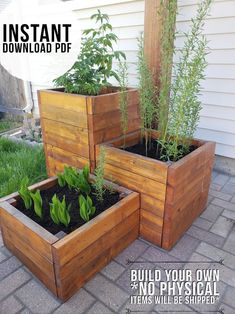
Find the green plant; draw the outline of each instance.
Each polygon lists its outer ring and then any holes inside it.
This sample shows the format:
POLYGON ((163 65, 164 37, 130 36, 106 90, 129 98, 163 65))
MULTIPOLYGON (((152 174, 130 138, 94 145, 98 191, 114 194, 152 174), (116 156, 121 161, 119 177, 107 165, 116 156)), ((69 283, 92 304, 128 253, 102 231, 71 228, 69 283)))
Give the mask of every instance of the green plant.
POLYGON ((161 0, 160 5, 160 9, 158 14, 161 21, 162 26, 161 37, 161 43, 160 45, 161 49, 160 54, 161 64, 159 82, 160 80, 160 85, 158 99, 157 114, 158 128, 161 139, 164 139, 166 135, 168 122, 168 116, 170 99, 171 83, 172 69, 173 57, 175 49, 174 45, 175 37, 175 28, 177 12, 177 0, 161 0))
POLYGON ((86 194, 89 195, 91 191, 91 188, 88 180, 89 178, 89 167, 85 166, 83 170, 79 172, 74 168, 72 167, 65 167, 64 169, 64 173, 62 174, 57 174, 58 178, 58 184, 62 187, 63 187, 67 184, 70 189, 76 189, 76 190, 86 194))
POLYGON ((19 190, 22 182, 23 178, 28 177, 29 181, 28 186, 47 178, 46 169, 45 156, 42 147, 33 147, 28 145, 21 142, 16 142, 10 139, 2 137, 0 139, 0 197, 7 195, 19 190))
POLYGON ((31 194, 28 188, 29 182, 29 181, 28 177, 24 177, 21 182, 20 189, 19 188, 19 193, 21 197, 24 202, 25 207, 26 209, 30 209, 32 205, 32 201, 31 194))
POLYGON ((58 224, 62 223, 67 228, 71 220, 69 212, 71 207, 71 203, 68 207, 66 204, 65 196, 64 196, 62 201, 59 200, 56 194, 55 194, 52 199, 52 203, 50 205, 50 216, 54 223, 58 225, 58 224))
POLYGON ((88 222, 92 216, 94 216, 96 209, 93 205, 92 199, 87 195, 86 199, 83 195, 80 195, 79 197, 80 215, 81 217, 84 221, 88 222))
POLYGON ((138 40, 139 44, 138 57, 138 68, 139 88, 140 108, 141 130, 142 138, 145 138, 146 148, 146 154, 147 156, 149 137, 149 133, 152 129, 153 123, 155 119, 156 113, 156 88, 155 88, 151 71, 149 69, 147 61, 145 57, 144 50, 144 44, 143 33, 138 40))
POLYGON ((196 17, 192 19, 191 31, 186 34, 186 38, 183 49, 181 51, 181 55, 179 63, 174 66, 175 81, 172 84, 167 132, 168 136, 164 140, 160 142, 164 148, 165 152, 164 159, 176 161, 185 153, 189 152, 189 147, 197 126, 200 117, 199 115, 202 107, 198 97, 200 90, 200 82, 205 78, 204 71, 207 65, 206 56, 207 41, 202 31, 212 0, 203 0, 199 5, 196 17))
POLYGON ((43 216, 43 206, 42 208, 43 203, 42 198, 40 192, 40 190, 35 191, 37 192, 31 192, 30 195, 34 203, 34 210, 37 216, 41 218, 42 220, 43 216))
POLYGON ((128 82, 128 70, 127 63, 125 62, 119 62, 119 72, 118 72, 120 80, 119 79, 120 86, 120 90, 119 103, 121 114, 121 125, 124 136, 124 149, 126 145, 126 143, 125 142, 127 130, 128 130, 128 94, 127 90, 128 82))
POLYGON ((70 70, 60 77, 54 80, 55 86, 64 86, 66 92, 87 95, 98 95, 101 91, 103 89, 110 85, 108 81, 112 76, 119 81, 118 74, 113 69, 113 61, 116 60, 120 61, 122 58, 126 58, 123 52, 114 50, 113 46, 117 41, 118 37, 112 32, 112 26, 109 22, 109 18, 107 14, 102 14, 100 10, 90 18, 98 24, 96 29, 92 28, 84 31, 81 46, 81 51, 75 63, 70 70))
POLYGON ((95 176, 96 176, 93 186, 95 190, 95 194, 98 200, 98 201, 103 202, 103 198, 106 190, 105 187, 104 172, 105 160, 106 156, 106 152, 104 147, 101 147, 100 150, 97 163, 97 166, 95 170, 95 176))

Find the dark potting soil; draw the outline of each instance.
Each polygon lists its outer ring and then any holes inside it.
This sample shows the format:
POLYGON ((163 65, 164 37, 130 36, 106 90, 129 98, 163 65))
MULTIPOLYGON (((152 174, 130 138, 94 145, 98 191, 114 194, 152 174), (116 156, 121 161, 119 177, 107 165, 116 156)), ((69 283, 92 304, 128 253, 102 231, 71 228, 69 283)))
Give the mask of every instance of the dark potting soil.
MULTIPOLYGON (((169 161, 167 160, 163 160, 165 159, 160 157, 164 156, 164 148, 162 151, 162 146, 155 140, 152 139, 150 143, 148 145, 147 156, 146 153, 146 148, 145 141, 144 141, 133 146, 127 147, 125 148, 125 152, 126 151, 136 154, 146 157, 146 156, 150 158, 162 161, 169 161)), ((197 146, 191 145, 188 152, 184 154, 183 155, 180 159, 184 157, 192 152, 198 148, 197 146)))
MULTIPOLYGON (((21 198, 17 203, 17 209, 23 213, 37 223, 54 235, 61 231, 62 231, 68 234, 86 223, 80 216, 79 204, 78 199, 80 194, 75 190, 71 190, 67 187, 60 187, 58 184, 53 187, 48 189, 41 192, 43 202, 43 206, 44 214, 42 220, 37 216, 32 208, 28 210, 25 208, 24 203, 21 198), (71 221, 67 229, 63 224, 58 225, 54 224, 50 216, 50 205, 52 198, 55 193, 59 199, 62 200, 65 194, 66 203, 67 205, 71 204, 70 214, 71 218, 71 221)), ((103 203, 99 202, 94 194, 94 189, 90 196, 92 198, 94 206, 96 207, 96 212, 92 219, 115 204, 120 200, 120 196, 118 192, 111 193, 110 191, 106 190, 103 203)))

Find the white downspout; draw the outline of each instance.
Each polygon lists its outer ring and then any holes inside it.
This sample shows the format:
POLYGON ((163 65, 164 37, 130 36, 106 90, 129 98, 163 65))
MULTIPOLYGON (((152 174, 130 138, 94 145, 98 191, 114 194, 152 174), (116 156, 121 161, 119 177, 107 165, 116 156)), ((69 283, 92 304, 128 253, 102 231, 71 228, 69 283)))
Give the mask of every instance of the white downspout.
POLYGON ((27 81, 23 81, 24 89, 25 98, 26 102, 26 106, 23 109, 24 113, 32 113, 33 107, 34 109, 34 104, 32 94, 32 85, 31 83, 27 81))

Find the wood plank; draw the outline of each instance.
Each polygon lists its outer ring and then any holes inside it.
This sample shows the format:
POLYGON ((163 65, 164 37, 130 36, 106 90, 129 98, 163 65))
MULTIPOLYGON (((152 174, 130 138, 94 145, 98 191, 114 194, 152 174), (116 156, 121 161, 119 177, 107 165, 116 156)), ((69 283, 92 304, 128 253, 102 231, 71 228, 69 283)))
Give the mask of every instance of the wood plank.
MULTIPOLYGON (((120 223, 118 224, 112 229, 100 237, 97 237, 96 241, 95 241, 89 246, 80 252, 78 252, 78 255, 73 258, 64 265, 56 264, 55 265, 56 272, 58 273, 59 281, 68 280, 65 278, 72 277, 76 277, 76 272, 75 274, 74 269, 81 269, 84 265, 89 263, 95 257, 93 256, 98 256, 102 252, 104 252, 112 247, 115 243, 120 241, 122 237, 129 233, 131 229, 139 228, 139 210, 138 209, 120 223)), ((57 255, 57 251, 53 246, 53 253, 56 261, 60 261, 57 255)))
POLYGON ((76 112, 81 113, 87 113, 86 105, 86 101, 87 97, 85 96, 67 93, 62 92, 58 90, 39 90, 38 93, 39 100, 39 105, 42 107, 46 107, 42 109, 45 110, 49 107, 54 108, 59 108, 76 112))
POLYGON ((156 198, 150 197, 150 196, 143 193, 141 193, 141 208, 147 210, 153 214, 154 215, 156 215, 162 218, 164 217, 164 210, 165 202, 163 201, 157 200, 156 198))
POLYGON ((141 237, 150 242, 158 246, 162 246, 161 245, 162 234, 153 229, 141 224, 140 227, 140 237, 141 237))
POLYGON ((4 226, 3 227, 4 231, 4 235, 7 240, 14 244, 14 247, 18 250, 30 260, 39 270, 45 274, 45 277, 48 277, 48 280, 54 280, 54 269, 53 262, 43 257, 37 247, 33 246, 26 242, 25 243, 25 239, 24 235, 20 235, 12 230, 4 226))
POLYGON ((140 221, 141 225, 143 225, 158 232, 158 233, 162 233, 163 223, 163 218, 160 217, 151 213, 148 211, 141 208, 140 213, 140 221))
MULTIPOLYGON (((93 120, 93 130, 96 131, 104 129, 108 129, 108 128, 116 126, 121 124, 121 114, 119 108, 118 110, 106 112, 107 113, 103 113, 92 115, 91 116, 93 120)), ((134 106, 128 107, 128 117, 131 117, 130 120, 131 121, 139 118, 139 114, 137 106, 136 105, 134 106)))
MULTIPOLYGON (((123 131, 120 123, 117 125, 108 128, 108 130, 104 129, 96 131, 93 132, 94 142, 96 144, 98 144, 106 142, 114 139, 123 135, 123 131)), ((140 120, 138 117, 137 119, 133 119, 129 120, 128 124, 128 128, 126 134, 131 133, 136 131, 139 130, 140 126, 140 120)))
POLYGON ((36 223, 15 208, 6 202, 2 202, 1 205, 1 224, 13 231, 21 238, 23 234, 25 238, 25 242, 29 245, 33 247, 37 247, 40 251, 42 256, 46 258, 50 261, 52 261, 51 244, 52 244, 58 241, 58 238, 53 235, 36 223))
POLYGON ((32 273, 40 280, 41 280, 44 285, 49 289, 57 296, 57 287, 56 289, 55 279, 53 280, 49 279, 48 281, 48 276, 45 275, 44 272, 41 272, 37 265, 36 265, 26 256, 13 245, 15 244, 8 240, 8 238, 4 236, 4 228, 3 231, 3 237, 5 246, 24 264, 27 265, 27 266, 32 273))
MULTIPOLYGON (((149 178, 153 180, 161 183, 166 184, 167 178, 167 173, 168 165, 165 163, 149 158, 128 152, 124 150, 119 149, 107 146, 106 147, 106 163, 107 163, 113 166, 116 166, 145 178, 149 178)), ((99 154, 99 146, 97 146, 97 157, 99 154)))
POLYGON ((44 118, 55 121, 78 127, 87 129, 87 116, 85 113, 75 112, 74 111, 61 108, 53 107, 47 106, 49 107, 42 106, 41 109, 41 118, 44 118))
POLYGON ((129 246, 138 236, 139 232, 139 226, 133 228, 129 233, 125 235, 118 241, 113 244, 112 247, 103 252, 102 252, 89 262, 82 267, 77 269, 76 272, 77 275, 73 282, 70 277, 62 282, 61 285, 58 285, 58 293, 61 298, 65 301, 70 297, 90 279, 98 272, 104 267, 115 257, 125 248, 129 246))
POLYGON ((109 231, 117 224, 123 221, 127 217, 129 216, 139 208, 139 197, 138 193, 132 193, 107 210, 96 217, 75 231, 59 241, 53 246, 57 251, 57 256, 58 260, 54 261, 58 264, 63 265, 76 256, 80 252, 86 248, 93 243, 96 239, 100 237, 109 231), (73 248, 73 250, 70 249, 73 248))
MULTIPOLYGON (((120 106, 119 102, 120 92, 113 92, 115 93, 111 93, 103 95, 99 95, 99 96, 88 99, 88 114, 93 114, 106 113, 115 110, 119 110, 120 106)), ((128 106, 137 106, 139 102, 138 90, 136 89, 129 89, 128 92, 128 106)))
POLYGON ((109 164, 105 164, 105 177, 110 180, 118 183, 132 190, 146 194, 161 201, 165 201, 166 187, 166 185, 153 180, 131 172, 109 164))
MULTIPOLYGON (((126 135, 125 140, 126 146, 132 146, 140 142, 140 130, 136 131, 126 135)), ((108 141, 105 143, 103 144, 105 145, 117 148, 122 147, 123 147, 124 143, 124 136, 121 136, 112 140, 108 141)))

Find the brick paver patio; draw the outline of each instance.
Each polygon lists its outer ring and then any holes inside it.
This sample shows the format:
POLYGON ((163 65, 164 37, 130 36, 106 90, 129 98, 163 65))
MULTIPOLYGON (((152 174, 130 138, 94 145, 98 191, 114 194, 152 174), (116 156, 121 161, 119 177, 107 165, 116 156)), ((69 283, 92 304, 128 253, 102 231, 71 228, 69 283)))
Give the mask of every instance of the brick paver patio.
POLYGON ((130 313, 160 313, 170 311, 170 313, 206 313, 217 312, 229 314, 235 314, 235 178, 214 172, 207 209, 196 221, 174 248, 169 253, 145 241, 138 239, 105 268, 102 272, 97 275, 90 281, 72 298, 67 302, 63 304, 54 297, 30 272, 26 267, 5 248, 0 236, 0 314, 12 314, 16 313, 27 314, 33 313, 40 314, 68 314, 87 313, 91 314, 126 313, 128 308, 130 313), (219 288, 220 294, 219 301, 213 305, 155 305, 151 304, 145 305, 130 305, 130 295, 134 293, 130 286, 130 268, 152 269, 177 268, 196 269, 199 264, 187 263, 191 261, 200 261, 206 264, 200 264, 200 268, 215 268, 220 269, 220 277, 219 288), (127 259, 138 260, 139 264, 127 264, 127 259), (224 259, 224 265, 216 264, 220 259, 224 259), (172 264, 166 263, 172 261, 172 264), (173 263, 182 261, 182 263, 173 263))

